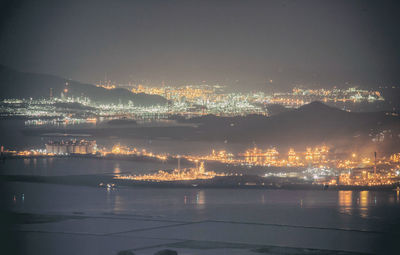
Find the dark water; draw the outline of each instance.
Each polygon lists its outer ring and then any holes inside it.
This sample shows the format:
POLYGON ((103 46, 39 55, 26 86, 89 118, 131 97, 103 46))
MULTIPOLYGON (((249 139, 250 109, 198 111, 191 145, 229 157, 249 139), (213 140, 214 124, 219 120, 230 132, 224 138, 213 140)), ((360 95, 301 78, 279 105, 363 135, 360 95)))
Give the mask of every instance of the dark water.
MULTIPOLYGON (((32 253, 28 253, 24 250, 15 254, 115 254, 124 247, 157 247, 158 242, 176 242, 176 240, 193 240, 200 242, 243 243, 247 245, 270 245, 282 247, 298 247, 386 254, 396 254, 396 241, 400 236, 400 193, 395 191, 340 191, 294 190, 230 189, 143 188, 128 188, 118 187, 114 189, 53 184, 20 182, 0 182, 1 188, 0 204, 2 211, 38 215, 67 215, 85 217, 52 223, 16 225, 15 242, 26 245, 32 253), (169 226, 158 229, 152 229, 160 224, 169 226), (93 246, 100 247, 96 253, 91 252, 93 246), (137 233, 129 228, 144 229, 137 233), (67 241, 67 246, 60 251, 67 241)), ((98 160, 76 159, 67 162, 63 159, 53 159, 53 163, 33 162, 28 163, 23 160, 8 161, 2 165, 2 174, 66 175, 111 173, 129 171, 129 169, 144 169, 155 167, 150 164, 109 160, 98 160)), ((207 253, 190 250, 187 254, 217 254, 221 251, 207 253)), ((154 254, 153 250, 149 249, 137 254, 154 254)), ((234 254, 253 254, 250 250, 240 251, 234 254)), ((226 254, 233 254, 229 248, 226 254)))
MULTIPOLYGON (((210 154, 213 149, 218 150, 227 150, 231 152, 237 153, 242 151, 253 144, 248 145, 234 144, 214 141, 216 142, 188 141, 176 141, 159 139, 159 140, 127 138, 118 138, 118 134, 110 133, 109 137, 89 137, 87 138, 96 140, 99 147, 106 147, 110 149, 113 145, 117 144, 144 149, 157 153, 184 154, 196 153, 205 154, 210 154)), ((18 150, 40 149, 44 149, 46 144, 49 140, 60 139, 60 137, 27 135, 28 134, 23 132, 34 128, 24 126, 24 120, 0 120, 0 145, 3 145, 5 149, 18 150)), ((68 133, 68 130, 83 128, 89 128, 84 124, 79 124, 75 126, 66 128, 61 127, 47 127, 51 132, 62 133, 68 133)), ((98 128, 95 124, 89 127, 90 128, 98 128)), ((102 128, 108 128, 103 126, 99 126, 102 128)))
POLYGON ((86 158, 53 158, 37 158, 15 159, 8 159, 0 163, 0 175, 28 175, 51 176, 81 175, 112 174, 139 174, 151 172, 155 172, 162 169, 171 169, 177 166, 171 164, 159 162, 146 162, 125 160, 121 160, 86 158))
POLYGON ((99 188, 49 184, 25 183, 5 183, 7 203, 10 209, 14 210, 37 211, 74 211, 102 213, 104 212, 145 214, 151 216, 184 218, 202 220, 207 218, 256 222, 264 222, 286 224, 323 226, 372 230, 381 230, 385 227, 382 223, 399 219, 400 207, 399 193, 395 191, 333 191, 299 190, 216 189, 120 188, 110 190, 99 188), (306 211, 314 213, 305 216, 306 211))
MULTIPOLYGON (((140 218, 146 222, 159 222, 182 221, 194 227, 178 227, 172 232, 163 229, 140 232, 140 237, 163 239, 173 238, 182 239, 233 242, 264 244, 265 240, 279 246, 306 247, 387 254, 394 254, 395 241, 399 236, 400 201, 398 192, 392 191, 385 192, 367 191, 311 191, 223 189, 169 189, 147 188, 120 188, 109 190, 102 188, 30 183, 3 183, 3 202, 2 207, 14 212, 18 212, 49 215, 77 215, 91 217, 115 216, 140 218), (232 236, 231 231, 245 231, 242 235, 232 236), (276 237, 264 239, 267 234, 276 237)), ((59 223, 49 224, 35 224, 28 226, 28 230, 34 229, 35 233, 28 235, 28 242, 33 234, 37 238, 36 230, 61 232, 68 231, 76 231, 73 220, 59 223)), ((105 222, 99 222, 95 224, 95 232, 109 231, 110 226, 105 222)), ((64 239, 55 236, 54 242, 59 243, 64 239)), ((38 238, 37 247, 43 246, 38 238)), ((91 230, 80 226, 81 231, 91 230)))

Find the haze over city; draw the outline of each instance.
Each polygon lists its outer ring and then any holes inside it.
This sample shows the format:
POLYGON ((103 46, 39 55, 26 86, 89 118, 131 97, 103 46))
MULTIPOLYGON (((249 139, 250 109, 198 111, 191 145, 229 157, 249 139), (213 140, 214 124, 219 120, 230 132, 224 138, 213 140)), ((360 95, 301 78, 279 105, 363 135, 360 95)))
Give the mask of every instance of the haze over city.
POLYGON ((104 1, 17 1, 0 1, 0 239, 2 250, 8 254, 190 255, 237 254, 398 254, 400 199, 400 57, 398 25, 399 2, 393 1, 178 1, 168 0, 130 1, 124 0, 104 1))
POLYGON ((262 88, 272 79, 278 86, 289 87, 294 83, 304 83, 323 86, 342 86, 346 82, 362 86, 392 85, 399 82, 398 66, 400 58, 397 14, 399 4, 395 1, 378 2, 374 1, 337 1, 331 2, 309 1, 155 1, 47 1, 2 1, 0 53, 1 63, 24 71, 53 74, 92 84, 104 78, 105 74, 112 80, 122 83, 140 80, 148 80, 155 84, 160 84, 162 80, 182 85, 193 82, 237 82, 237 87, 262 88))

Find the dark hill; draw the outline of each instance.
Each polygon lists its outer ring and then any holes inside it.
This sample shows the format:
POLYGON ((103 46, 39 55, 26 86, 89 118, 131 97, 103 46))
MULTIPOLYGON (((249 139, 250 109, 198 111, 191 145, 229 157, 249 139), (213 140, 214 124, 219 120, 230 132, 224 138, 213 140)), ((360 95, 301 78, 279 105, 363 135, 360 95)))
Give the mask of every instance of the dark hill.
POLYGON ((188 135, 188 137, 200 139, 217 140, 226 140, 230 142, 252 142, 270 144, 320 143, 335 140, 351 139, 355 137, 363 136, 366 140, 370 140, 369 134, 384 130, 392 130, 395 134, 399 131, 400 121, 399 117, 389 116, 382 112, 372 112, 360 113, 343 111, 337 108, 331 107, 319 102, 313 102, 296 109, 291 110, 269 117, 258 115, 250 115, 243 117, 219 117, 211 115, 181 121, 200 124, 198 130, 193 134, 188 135))
MULTIPOLYGON (((382 112, 362 113, 348 112, 335 108, 327 106, 319 102, 315 102, 308 105, 269 117, 258 115, 250 115, 242 117, 221 117, 210 115, 188 119, 175 118, 177 121, 187 123, 196 123, 195 127, 191 125, 160 127, 146 127, 122 125, 118 125, 107 128, 98 128, 91 130, 69 130, 70 133, 89 133, 96 137, 109 137, 111 134, 120 138, 163 139, 168 138, 172 140, 192 140, 214 142, 225 142, 229 144, 239 144, 245 147, 252 146, 254 142, 261 147, 276 146, 280 148, 299 147, 318 145, 324 143, 337 148, 346 149, 356 148, 371 151, 372 146, 385 146, 387 152, 400 147, 400 117, 390 116, 382 112), (385 143, 375 144, 371 139, 377 134, 386 130, 385 143)), ((42 132, 49 132, 47 129, 42 132)))
POLYGON ((135 94, 125 89, 117 89, 109 90, 89 84, 86 84, 71 80, 66 79, 51 75, 43 74, 29 73, 17 71, 7 67, 0 65, 0 82, 1 90, 0 99, 11 98, 48 98, 50 93, 50 88, 52 88, 54 96, 59 96, 64 89, 66 81, 69 83, 69 88, 68 95, 76 97, 84 96, 89 98, 93 101, 107 103, 126 103, 130 100, 136 105, 151 105, 164 104, 167 102, 165 98, 156 95, 140 94, 135 94))

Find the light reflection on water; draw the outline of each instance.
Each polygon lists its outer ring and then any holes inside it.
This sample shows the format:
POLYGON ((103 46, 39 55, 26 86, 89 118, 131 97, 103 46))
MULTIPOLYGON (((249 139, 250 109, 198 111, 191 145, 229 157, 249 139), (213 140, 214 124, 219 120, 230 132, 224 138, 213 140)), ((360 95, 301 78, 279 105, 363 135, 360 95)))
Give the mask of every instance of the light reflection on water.
POLYGON ((114 168, 113 173, 116 174, 120 174, 121 172, 120 165, 117 161, 114 166, 114 168))
MULTIPOLYGON (((340 213, 351 215, 354 213, 358 212, 359 216, 363 218, 367 218, 369 216, 368 212, 372 204, 370 202, 370 192, 368 191, 352 192, 354 191, 338 191, 338 204, 340 213)), ((376 205, 377 201, 376 196, 374 199, 374 205, 376 205)), ((390 198, 388 200, 390 203, 390 198)))
POLYGON ((124 204, 123 198, 121 197, 119 193, 116 193, 114 200, 114 203, 113 208, 114 212, 119 212, 123 210, 124 204))
MULTIPOLYGON (((278 199, 280 194, 275 197, 271 194, 267 197, 264 191, 252 191, 253 198, 238 195, 237 200, 226 199, 225 195, 221 197, 215 196, 214 191, 210 191, 206 189, 200 189, 198 190, 187 190, 180 194, 168 190, 164 193, 159 193, 153 198, 155 203, 160 204, 172 203, 194 209, 199 210, 207 209, 207 207, 222 203, 237 203, 271 205, 276 203, 289 204, 295 203, 301 208, 319 207, 327 202, 330 196, 336 196, 338 200, 333 200, 333 205, 337 206, 337 211, 343 214, 357 216, 363 218, 367 218, 371 217, 371 208, 381 204, 398 204, 400 192, 387 193, 387 195, 381 196, 374 195, 374 191, 339 191, 331 193, 322 193, 316 192, 313 197, 301 196, 297 199, 292 197, 278 199), (327 199, 321 198, 327 194, 327 199), (284 200, 288 199, 288 201, 279 201, 284 200)), ((127 198, 120 195, 120 190, 117 188, 107 192, 107 202, 111 209, 117 212, 126 211, 130 205, 134 207, 139 203, 143 203, 142 199, 146 203, 150 203, 151 199, 147 198, 134 198, 127 200, 127 198)), ((274 192, 278 193, 278 191, 267 191, 274 192)))
MULTIPOLYGON (((398 205, 396 200, 397 192, 355 191, 331 191, 327 192, 313 191, 305 191, 297 192, 274 190, 253 190, 249 191, 237 190, 226 192, 226 190, 198 189, 186 189, 182 190, 178 189, 127 189, 118 187, 104 193, 107 210, 117 214, 122 213, 137 213, 141 215, 145 215, 149 214, 163 217, 171 213, 186 212, 190 212, 190 217, 200 220, 209 217, 209 214, 214 214, 213 210, 218 209, 227 212, 228 208, 246 207, 251 208, 259 206, 263 210, 273 210, 280 206, 297 210, 305 211, 324 208, 325 205, 344 215, 352 217, 347 218, 342 222, 343 226, 347 226, 348 220, 358 218, 367 219, 384 219, 382 215, 376 213, 384 207, 398 205), (229 195, 233 192, 235 196, 229 195), (300 209, 293 209, 296 207, 300 209)), ((233 217, 240 212, 239 208, 237 213, 235 213, 233 217)))
POLYGON ((11 182, 5 183, 6 187, 4 196, 7 200, 7 205, 12 210, 24 212, 68 212, 79 212, 93 214, 109 213, 149 217, 194 220, 214 219, 219 220, 231 220, 247 222, 254 222, 322 226, 365 229, 382 227, 381 222, 397 220, 400 210, 399 204, 396 200, 397 191, 347 191, 273 190, 243 189, 159 188, 137 187, 133 188, 123 187, 110 188, 100 187, 89 187, 34 183, 11 182), (374 201, 375 196, 377 200, 376 205, 374 201))
POLYGON ((135 211, 135 207, 141 208, 149 206, 149 207, 160 208, 166 208, 172 205, 179 207, 183 205, 187 208, 191 208, 200 211, 206 208, 207 203, 205 190, 190 190, 186 191, 182 194, 176 193, 175 190, 167 190, 163 193, 154 192, 150 189, 144 192, 140 189, 125 189, 113 188, 109 189, 105 188, 104 193, 107 210, 113 211, 115 213, 125 213, 128 211, 135 211), (137 196, 129 192, 131 191, 138 192, 137 196), (126 192, 130 193, 130 197, 126 197, 126 192))
POLYGON ((360 211, 360 216, 364 218, 368 217, 368 213, 369 199, 369 191, 361 191, 359 197, 360 195, 359 201, 360 201, 359 205, 360 211))
MULTIPOLYGON (((117 187, 108 189, 104 187, 94 188, 90 187, 62 186, 46 184, 12 183, 17 188, 9 189, 10 193, 8 197, 13 209, 21 209, 24 205, 36 209, 39 205, 50 210, 54 209, 51 204, 57 201, 74 201, 77 205, 77 211, 87 207, 91 209, 96 208, 117 213, 128 212, 151 211, 155 212, 177 210, 188 210, 200 217, 214 208, 230 211, 231 208, 250 208, 259 206, 263 210, 273 210, 273 208, 281 206, 290 209, 306 211, 314 208, 318 209, 328 207, 343 215, 369 219, 378 219, 377 211, 387 207, 398 207, 400 203, 400 191, 311 191, 305 190, 301 191, 279 190, 213 189, 203 189, 199 188, 185 189, 151 188, 133 188, 117 187), (69 194, 76 190, 84 190, 79 192, 79 199, 69 194), (41 188, 20 188, 25 187, 36 186, 41 188), (25 202, 21 197, 25 193, 25 202), (62 191, 68 188, 68 192, 62 191)), ((112 162, 115 171, 119 171, 119 163, 112 162)), ((37 166, 44 163, 39 158, 37 166)), ((37 169, 31 169, 35 171, 44 171, 37 169)), ((60 202, 60 206, 65 204, 60 202)))
POLYGON ((342 213, 351 215, 352 207, 352 191, 339 191, 338 193, 338 197, 339 211, 342 213))
POLYGON ((204 209, 206 203, 206 199, 204 190, 200 190, 197 192, 196 199, 196 204, 198 205, 198 209, 204 209))

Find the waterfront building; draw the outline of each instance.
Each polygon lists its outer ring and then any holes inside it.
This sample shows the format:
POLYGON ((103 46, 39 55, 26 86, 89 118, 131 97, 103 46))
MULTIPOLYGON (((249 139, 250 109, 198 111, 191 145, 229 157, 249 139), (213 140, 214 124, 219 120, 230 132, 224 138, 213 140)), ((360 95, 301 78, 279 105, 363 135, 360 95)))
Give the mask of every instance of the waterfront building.
POLYGON ((51 141, 46 144, 46 149, 47 153, 56 154, 92 154, 96 153, 97 148, 96 141, 92 141, 86 140, 82 139, 84 140, 70 140, 66 141, 62 140, 63 141, 51 141))

